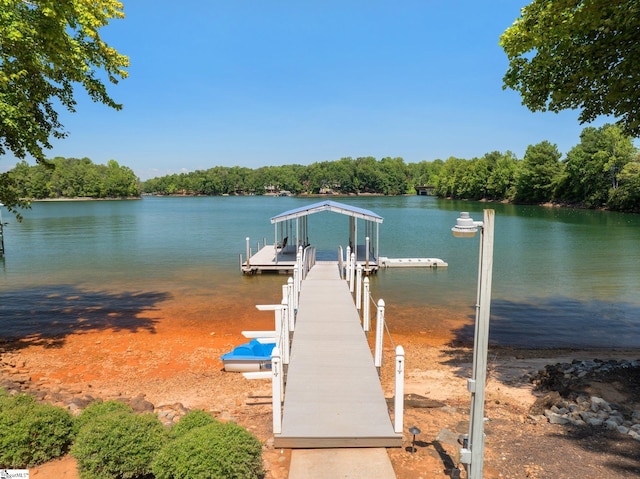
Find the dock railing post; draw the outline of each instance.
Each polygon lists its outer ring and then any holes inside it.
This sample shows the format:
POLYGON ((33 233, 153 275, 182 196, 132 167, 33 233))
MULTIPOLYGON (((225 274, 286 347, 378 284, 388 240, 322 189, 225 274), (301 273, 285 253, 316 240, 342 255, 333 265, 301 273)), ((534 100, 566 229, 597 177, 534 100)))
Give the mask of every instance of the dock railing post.
POLYGON ((368 273, 369 269, 369 258, 370 238, 367 236, 365 239, 365 251, 366 249, 365 256, 365 268, 368 273))
POLYGON ((299 271, 297 267, 297 266, 293 268, 293 274, 292 279, 294 302, 295 304, 299 288, 299 271))
MULTIPOLYGON (((283 364, 289 364, 289 319, 288 317, 290 306, 288 294, 288 285, 283 285, 282 288, 283 294, 282 307, 279 313, 279 320, 281 325, 280 331, 281 331, 278 344, 281 350, 283 364)), ((277 311, 275 315, 278 315, 277 311)))
POLYGON ((370 295, 369 288, 370 290, 369 278, 365 277, 363 281, 364 292, 363 297, 363 330, 367 333, 370 329, 370 295))
MULTIPOLYGON (((303 275, 302 272, 302 261, 303 251, 302 247, 299 247, 296 257, 296 265, 294 269, 297 269, 297 277, 294 276, 294 280, 295 286, 294 292, 297 298, 301 287, 301 283, 303 275)), ((297 303, 297 299, 295 302, 297 303)))
POLYGON ((379 299, 377 309, 376 325, 376 329, 375 352, 374 359, 375 367, 379 368, 382 366, 383 336, 384 329, 385 303, 383 299, 379 299))
POLYGON ((394 422, 395 432, 399 434, 403 432, 404 397, 404 385, 405 363, 405 353, 403 347, 399 345, 396 348, 396 364, 395 391, 394 414, 394 422))
POLYGON ((282 432, 282 414, 281 409, 283 390, 281 357, 279 348, 277 346, 273 349, 272 356, 272 397, 273 419, 273 434, 279 434, 282 432))
POLYGON ((250 265, 250 238, 248 237, 246 237, 246 259, 247 257, 246 264, 248 268, 250 265))
POLYGON ((356 285, 356 309, 361 311, 362 295, 362 273, 363 269, 361 264, 357 264, 356 285))
POLYGON ((297 305, 295 300, 294 291, 294 281, 292 277, 289 277, 287 284, 288 302, 291 306, 289 309, 288 319, 289 323, 289 331, 292 332, 295 330, 295 313, 297 309, 297 305))
POLYGON ((346 262, 345 275, 345 279, 346 281, 350 281, 351 264, 351 247, 347 245, 346 250, 346 262))
POLYGON ((356 256, 355 253, 351 253, 350 270, 349 277, 350 275, 350 292, 353 293, 354 291, 355 271, 356 260, 356 256))

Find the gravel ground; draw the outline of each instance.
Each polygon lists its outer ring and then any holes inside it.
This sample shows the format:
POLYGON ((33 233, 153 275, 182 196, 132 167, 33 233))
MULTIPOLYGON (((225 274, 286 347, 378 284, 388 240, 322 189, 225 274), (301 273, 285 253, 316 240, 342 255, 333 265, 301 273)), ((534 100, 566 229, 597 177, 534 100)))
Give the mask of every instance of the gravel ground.
MULTIPOLYGON (((152 330, 86 330, 81 334, 69 334, 61 338, 43 339, 37 336, 19 341, 0 341, 0 379, 21 383, 22 388, 63 395, 88 396, 99 399, 143 397, 157 407, 179 403, 188 408, 201 408, 225 420, 233 420, 246 427, 265 443, 264 456, 268 479, 286 478, 291 451, 273 449, 271 442, 270 382, 264 380, 248 381, 238 374, 222 372, 219 356, 244 341, 236 327, 227 323, 210 323, 207 330, 196 324, 174 321, 157 321, 152 330)), ((491 349, 487 387, 486 416, 485 478, 541 478, 570 479, 634 478, 640 476, 640 441, 600 428, 550 424, 531 414, 530 410, 548 391, 535 391, 531 380, 544 365, 580 359, 640 358, 638 351, 524 351, 491 349)), ((399 479, 466 477, 458 468, 459 435, 468 432, 469 396, 465 384, 471 368, 471 351, 467 348, 449 346, 439 338, 428 339, 423 335, 399 335, 392 332, 395 344, 402 344, 406 352, 406 378, 405 443, 403 448, 387 450, 399 479), (407 429, 415 424, 422 432, 416 437, 415 452, 410 452, 412 438, 407 429)), ((595 377, 583 386, 587 392, 633 409, 640 409, 638 391, 628 386, 639 382, 637 377, 595 377)), ((78 478, 73 459, 67 457, 32 470, 33 477, 78 478)), ((383 388, 388 399, 393 396, 393 348, 387 347, 382 372, 383 388)), ((267 329, 269 324, 242 324, 246 329, 267 329)))

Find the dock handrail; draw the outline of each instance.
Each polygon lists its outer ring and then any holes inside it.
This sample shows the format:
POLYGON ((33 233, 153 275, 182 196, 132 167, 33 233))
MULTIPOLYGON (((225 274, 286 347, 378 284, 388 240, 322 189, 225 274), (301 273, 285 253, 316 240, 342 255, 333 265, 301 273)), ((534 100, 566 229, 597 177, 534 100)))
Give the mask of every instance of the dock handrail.
POLYGON ((303 250, 302 263, 301 279, 305 279, 307 274, 311 268, 315 265, 316 261, 316 250, 315 246, 308 246, 303 250))
POLYGON ((402 346, 396 346, 390 333, 387 322, 385 319, 385 303, 383 299, 379 299, 376 301, 370 291, 369 285, 370 281, 368 277, 362 278, 360 265, 358 265, 358 270, 357 279, 358 283, 356 289, 357 293, 355 299, 357 309, 360 310, 360 300, 362 303, 362 324, 364 332, 369 332, 371 320, 370 313, 370 304, 373 304, 376 317, 376 334, 373 353, 374 357, 374 364, 378 370, 379 375, 382 368, 383 344, 383 338, 385 331, 395 353, 395 360, 394 413, 394 428, 397 433, 403 432, 404 416, 404 396, 405 352, 402 346))

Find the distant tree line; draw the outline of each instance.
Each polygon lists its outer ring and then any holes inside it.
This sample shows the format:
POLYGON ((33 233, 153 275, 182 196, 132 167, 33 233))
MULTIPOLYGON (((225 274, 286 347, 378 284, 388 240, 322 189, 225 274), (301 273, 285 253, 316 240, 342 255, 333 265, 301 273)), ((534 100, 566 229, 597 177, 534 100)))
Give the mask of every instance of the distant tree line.
POLYGON ((8 173, 15 196, 19 198, 32 199, 76 198, 80 197, 95 198, 110 198, 133 197, 140 195, 139 180, 132 170, 128 167, 119 165, 116 160, 109 160, 106 166, 95 164, 88 158, 81 159, 57 157, 32 166, 25 161, 21 161, 8 173))
POLYGON ((630 136, 624 135, 620 127, 615 125, 606 125, 600 128, 588 127, 582 131, 579 144, 572 148, 563 160, 557 146, 545 141, 528 147, 522 160, 517 159, 513 153, 490 152, 480 158, 466 159, 454 158, 406 164, 402 158, 387 157, 377 161, 374 157, 345 158, 335 161, 318 162, 307 166, 297 165, 272 166, 255 169, 240 167, 218 167, 150 179, 140 184, 144 193, 197 195, 250 194, 260 195, 285 191, 295 194, 362 194, 366 193, 392 195, 415 193, 415 186, 429 185, 436 196, 459 199, 506 201, 537 204, 548 202, 556 202, 591 208, 608 208, 621 211, 640 211, 640 156, 630 136))
POLYGON ((141 186, 144 193, 213 195, 230 194, 252 194, 261 195, 273 192, 285 191, 295 194, 319 194, 323 193, 354 194, 371 193, 389 195, 398 195, 407 193, 414 182, 420 182, 428 177, 421 171, 431 166, 428 162, 407 165, 402 158, 384 158, 379 161, 372 157, 362 157, 357 159, 343 158, 337 161, 318 162, 307 166, 299 165, 270 166, 254 169, 239 167, 218 167, 186 173, 174 174, 145 181, 141 186))
POLYGON ((429 186, 435 196, 458 199, 506 201, 535 204, 553 202, 585 207, 640 212, 640 155, 631 138, 623 133, 618 125, 606 125, 600 128, 588 127, 582 131, 579 144, 572 148, 563 159, 556 146, 547 141, 529 146, 520 161, 513 153, 495 151, 473 159, 450 158, 406 164, 402 158, 385 157, 379 160, 372 157, 345 158, 335 161, 318 162, 305 166, 297 164, 256 168, 218 166, 208 169, 154 178, 141 183, 131 169, 111 160, 105 165, 94 165, 90 159, 58 158, 33 166, 21 161, 8 174, 14 197, 34 199, 69 197, 83 197, 100 198, 137 196, 141 193, 168 195, 217 195, 276 194, 286 191, 292 194, 371 194, 394 195, 414 193, 417 186, 429 186))

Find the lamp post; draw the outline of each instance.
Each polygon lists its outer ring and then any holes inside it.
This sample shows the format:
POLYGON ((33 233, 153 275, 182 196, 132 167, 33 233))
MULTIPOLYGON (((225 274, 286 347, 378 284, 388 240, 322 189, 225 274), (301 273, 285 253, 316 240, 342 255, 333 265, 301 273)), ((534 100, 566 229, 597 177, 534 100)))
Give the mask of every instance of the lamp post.
POLYGON ((487 371, 487 359, 489 328, 493 257, 494 227, 494 210, 484 209, 484 222, 473 221, 468 212, 462 212, 455 225, 452 229, 453 235, 457 237, 472 237, 480 230, 480 243, 477 298, 476 307, 473 358, 472 376, 468 381, 468 389, 471 394, 470 420, 469 427, 468 441, 461 451, 461 461, 466 467, 469 479, 481 479, 483 475, 484 445, 485 440, 484 427, 484 416, 485 390, 487 371))

